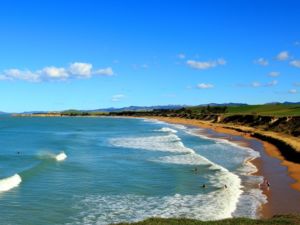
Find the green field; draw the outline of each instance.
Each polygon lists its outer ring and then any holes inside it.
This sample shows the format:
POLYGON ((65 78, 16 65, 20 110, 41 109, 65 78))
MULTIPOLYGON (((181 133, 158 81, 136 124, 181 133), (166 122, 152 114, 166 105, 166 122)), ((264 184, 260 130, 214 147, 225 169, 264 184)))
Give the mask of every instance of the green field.
MULTIPOLYGON (((225 113, 227 115, 252 115, 273 116, 300 116, 300 104, 269 104, 265 105, 253 105, 233 106, 228 106, 225 113)), ((201 110, 205 107, 200 106, 202 107, 188 107, 188 110, 189 109, 194 112, 194 113, 198 111, 200 114, 201 110)), ((213 105, 212 108, 214 108, 213 105)))
POLYGON ((300 116, 300 105, 292 105, 277 104, 273 105, 259 105, 239 106, 234 106, 228 107, 228 114, 255 114, 259 115, 276 116, 300 116))

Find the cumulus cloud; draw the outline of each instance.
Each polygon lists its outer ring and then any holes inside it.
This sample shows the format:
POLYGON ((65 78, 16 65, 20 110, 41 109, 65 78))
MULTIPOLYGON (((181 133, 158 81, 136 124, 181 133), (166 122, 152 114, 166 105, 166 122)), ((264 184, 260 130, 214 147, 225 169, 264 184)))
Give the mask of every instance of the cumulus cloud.
POLYGON ((124 99, 125 97, 125 95, 121 94, 115 94, 117 95, 113 95, 111 100, 114 102, 118 102, 124 99))
POLYGON ((300 68, 300 60, 294 60, 290 62, 290 66, 291 64, 292 66, 300 68))
POLYGON ((200 89, 207 89, 212 88, 215 86, 213 84, 205 83, 201 83, 197 85, 197 88, 200 89))
POLYGON ((288 51, 283 51, 279 53, 276 57, 276 59, 280 61, 284 61, 288 59, 289 59, 290 56, 289 55, 288 51))
POLYGON ((60 79, 65 79, 69 77, 69 75, 65 68, 59 68, 51 66, 52 67, 46 67, 40 71, 38 71, 38 74, 48 76, 46 77, 57 79, 55 78, 60 79))
POLYGON ((289 92, 291 94, 297 94, 299 92, 295 89, 290 89, 289 92))
POLYGON ((65 80, 73 78, 89 78, 94 75, 103 75, 110 76, 114 74, 114 73, 111 67, 109 67, 102 69, 93 70, 92 64, 88 63, 79 62, 75 62, 66 67, 62 67, 48 66, 38 70, 32 71, 27 69, 23 70, 14 68, 5 70, 0 73, 0 80, 22 80, 32 82, 37 82, 53 80, 65 80))
POLYGON ((187 60, 186 64, 192 68, 196 69, 203 70, 216 67, 217 66, 222 65, 226 65, 227 61, 221 58, 213 61, 199 61, 191 60, 187 60))
POLYGON ((15 79, 28 81, 35 82, 41 81, 40 80, 40 72, 32 72, 29 70, 10 69, 9 69, 8 70, 4 70, 0 75, 2 80, 15 80, 15 79))
POLYGON ((281 72, 273 71, 268 74, 268 75, 272 77, 277 77, 281 74, 279 73, 281 72))
POLYGON ((267 60, 263 58, 260 58, 258 59, 253 62, 262 66, 268 66, 269 64, 268 60, 267 60))
POLYGON ((88 63, 75 62, 75 63, 70 64, 70 66, 69 70, 71 74, 79 76, 87 77, 91 76, 92 70, 92 64, 88 63))
POLYGON ((295 82, 294 85, 296 86, 300 86, 300 82, 295 82))

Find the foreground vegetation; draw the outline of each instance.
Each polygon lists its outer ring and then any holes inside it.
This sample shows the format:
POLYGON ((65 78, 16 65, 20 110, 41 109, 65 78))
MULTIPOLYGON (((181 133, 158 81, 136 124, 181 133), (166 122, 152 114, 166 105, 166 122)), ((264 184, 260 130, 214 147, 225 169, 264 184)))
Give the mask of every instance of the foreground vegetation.
POLYGON ((285 215, 283 216, 274 216, 273 218, 256 220, 243 218, 238 218, 228 219, 217 221, 209 221, 205 222, 197 220, 187 219, 167 219, 155 218, 147 219, 147 220, 135 223, 121 223, 117 225, 130 225, 128 224, 135 225, 256 225, 260 224, 265 225, 296 225, 300 224, 300 216, 296 215, 285 215))

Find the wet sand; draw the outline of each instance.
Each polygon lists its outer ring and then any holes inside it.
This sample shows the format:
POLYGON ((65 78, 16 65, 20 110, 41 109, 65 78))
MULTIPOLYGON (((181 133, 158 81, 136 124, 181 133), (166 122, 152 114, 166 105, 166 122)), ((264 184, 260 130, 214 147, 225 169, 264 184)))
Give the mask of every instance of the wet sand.
POLYGON ((201 134, 209 137, 225 139, 243 146, 249 147, 259 152, 260 153, 260 157, 253 160, 250 162, 257 167, 258 171, 252 175, 257 175, 262 176, 268 180, 271 185, 269 189, 262 185, 261 188, 267 197, 268 202, 262 206, 260 213, 263 218, 267 218, 274 215, 283 214, 300 213, 300 164, 286 161, 283 157, 278 149, 273 145, 267 142, 251 137, 249 134, 207 123, 201 123, 201 121, 177 118, 159 117, 146 117, 152 119, 157 119, 166 122, 194 126, 202 128, 200 132, 201 134))

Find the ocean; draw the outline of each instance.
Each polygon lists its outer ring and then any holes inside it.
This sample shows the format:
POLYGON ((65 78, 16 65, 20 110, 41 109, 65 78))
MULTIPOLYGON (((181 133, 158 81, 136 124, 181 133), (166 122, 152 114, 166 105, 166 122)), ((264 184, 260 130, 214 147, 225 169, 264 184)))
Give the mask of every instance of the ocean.
POLYGON ((206 220, 213 220, 234 217, 246 217, 255 218, 259 216, 259 207, 266 202, 266 198, 258 187, 264 178, 250 174, 257 170, 248 160, 259 156, 258 152, 246 147, 241 147, 226 140, 209 138, 199 134, 199 128, 168 124, 154 120, 118 118, 56 117, 20 117, 0 116, 0 224, 10 225, 67 224, 108 224, 120 222, 138 221, 151 217, 182 217, 206 220))

